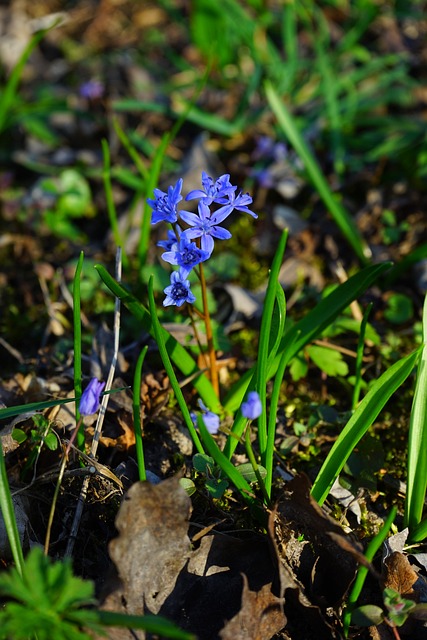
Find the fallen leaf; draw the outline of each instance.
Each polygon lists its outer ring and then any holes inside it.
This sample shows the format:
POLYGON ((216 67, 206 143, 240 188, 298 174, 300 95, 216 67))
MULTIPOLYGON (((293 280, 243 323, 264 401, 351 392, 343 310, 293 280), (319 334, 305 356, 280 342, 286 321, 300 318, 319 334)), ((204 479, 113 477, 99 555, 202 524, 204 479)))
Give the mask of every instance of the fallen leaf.
POLYGON ((384 560, 383 573, 383 580, 384 588, 390 588, 397 592, 404 597, 412 596, 414 593, 413 585, 418 581, 418 575, 411 565, 407 557, 403 553, 395 551, 384 560))
POLYGON ((286 489, 277 506, 277 517, 275 527, 275 533, 281 555, 288 559, 299 581, 304 585, 306 594, 310 601, 323 607, 337 606, 341 603, 355 575, 357 564, 351 554, 347 552, 332 539, 331 533, 341 537, 344 541, 348 538, 339 524, 325 513, 310 495, 310 482, 304 474, 300 474, 286 484, 286 489))
POLYGON ((136 483, 129 490, 125 496, 116 520, 116 526, 120 535, 109 544, 110 555, 115 564, 124 587, 123 591, 129 613, 142 615, 147 609, 152 613, 156 614, 172 591, 179 573, 186 563, 190 554, 190 541, 187 534, 188 522, 191 511, 191 503, 185 491, 180 489, 178 478, 171 478, 157 485, 146 483, 136 483))
POLYGON ((243 588, 241 609, 225 626, 220 633, 220 639, 226 640, 265 640, 277 633, 286 625, 286 618, 283 612, 283 601, 279 598, 273 595, 271 591, 271 585, 264 585, 259 592, 254 592, 249 589, 247 576, 243 575, 243 588))

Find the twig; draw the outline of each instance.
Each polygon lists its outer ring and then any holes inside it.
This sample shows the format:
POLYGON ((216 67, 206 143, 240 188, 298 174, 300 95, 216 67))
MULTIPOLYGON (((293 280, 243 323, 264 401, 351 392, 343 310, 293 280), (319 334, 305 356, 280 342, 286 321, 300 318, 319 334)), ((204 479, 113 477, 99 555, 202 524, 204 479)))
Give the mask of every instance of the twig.
MULTIPOLYGON (((73 552, 87 495, 90 482, 90 476, 86 476, 83 482, 82 488, 79 497, 73 522, 68 541, 65 557, 71 556, 73 552)), ((120 323, 120 299, 116 297, 115 303, 114 322, 114 349, 113 356, 106 384, 106 390, 110 390, 113 382, 118 355, 119 347, 120 323)), ((90 457, 96 458, 97 450, 108 403, 110 394, 103 394, 102 399, 94 434, 91 446, 90 457)), ((117 281, 121 282, 121 273, 122 269, 121 258, 121 248, 117 247, 115 275, 117 281)))

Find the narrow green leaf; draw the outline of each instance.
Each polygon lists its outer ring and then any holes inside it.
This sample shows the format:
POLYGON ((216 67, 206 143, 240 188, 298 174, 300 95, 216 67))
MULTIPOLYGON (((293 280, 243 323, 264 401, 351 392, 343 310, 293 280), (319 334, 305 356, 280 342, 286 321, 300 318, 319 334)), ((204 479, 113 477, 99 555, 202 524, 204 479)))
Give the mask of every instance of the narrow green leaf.
MULTIPOLYGON (((418 367, 416 384, 411 413, 408 443, 407 480, 407 489, 405 505, 405 526, 409 526, 411 542, 413 540, 411 531, 421 523, 427 486, 427 295, 424 302, 423 317, 423 343, 421 356, 418 367)), ((418 536, 422 530, 418 529, 418 536)))
MULTIPOLYGON (((343 620, 344 634, 347 638, 354 608, 361 593, 368 571, 368 566, 360 565, 357 572, 356 578, 350 592, 346 608, 344 612, 343 620)), ((391 510, 379 532, 375 535, 369 543, 364 554, 367 561, 371 563, 380 548, 384 542, 392 525, 397 513, 397 509, 394 505, 391 510)))
MULTIPOLYGON (((258 440, 262 463, 265 465, 265 454, 267 443, 266 389, 269 359, 274 356, 279 345, 279 341, 283 332, 285 317, 282 316, 279 322, 279 335, 274 337, 273 348, 275 351, 271 353, 270 348, 272 319, 275 305, 277 299, 278 277, 286 245, 289 230, 285 230, 282 234, 279 244, 274 257, 269 277, 263 310, 259 338, 259 343, 256 374, 256 389, 259 395, 262 406, 262 412, 258 420, 258 440)), ((280 314, 283 309, 283 293, 278 306, 280 314)))
POLYGON ((3 517, 5 528, 8 538, 16 568, 19 574, 22 575, 24 566, 24 559, 17 525, 14 510, 7 474, 4 455, 0 438, 0 509, 3 517))
POLYGON ((160 616, 150 615, 139 616, 107 611, 97 611, 99 621, 102 625, 110 627, 114 626, 131 629, 143 629, 149 633, 174 640, 197 640, 193 634, 182 630, 168 620, 160 616))
MULTIPOLYGON (((271 376, 276 373, 283 350, 292 342, 290 354, 291 358, 298 354, 302 349, 322 332, 352 301, 356 299, 391 266, 391 262, 377 265, 373 265, 365 268, 337 287, 303 318, 299 321, 283 336, 276 356, 272 364, 269 374, 271 376)), ((237 381, 229 392, 224 402, 224 408, 230 412, 234 412, 240 405, 254 373, 254 367, 237 381)))
POLYGON ((204 423, 201 415, 198 415, 197 421, 203 443, 210 456, 214 459, 215 462, 222 470, 239 491, 246 502, 252 506, 255 500, 251 487, 228 458, 220 450, 217 444, 210 433, 208 431, 204 423))
POLYGON ((133 417, 135 436, 136 453, 139 477, 140 481, 146 481, 146 472, 143 448, 143 438, 141 424, 141 385, 142 367, 148 350, 148 346, 145 346, 140 353, 135 368, 133 384, 133 400, 132 404, 133 408, 133 417))
MULTIPOLYGON (((161 332, 171 359, 174 363, 186 377, 191 377, 193 386, 195 387, 204 403, 215 413, 220 413, 221 409, 219 402, 210 382, 207 378, 199 369, 196 363, 183 346, 161 326, 161 332)), ((154 330, 151 316, 149 311, 121 285, 110 275, 104 267, 96 264, 95 268, 98 272, 102 280, 115 296, 117 296, 140 323, 142 328, 148 333, 154 337, 154 330)))
POLYGON ((384 372, 371 388, 354 413, 333 446, 319 472, 313 485, 311 492, 314 499, 321 505, 326 498, 334 482, 354 448, 372 424, 390 397, 411 373, 420 355, 421 347, 408 355, 401 359, 384 372))
MULTIPOLYGON (((77 424, 80 418, 79 405, 79 401, 82 394, 82 352, 81 343, 82 339, 81 328, 81 305, 80 282, 84 258, 84 254, 81 250, 78 260, 73 280, 73 336, 74 358, 74 388, 76 400, 75 407, 75 419, 77 424)), ((80 449, 84 445, 84 426, 82 423, 77 436, 77 442, 80 449)))
POLYGON ((192 438, 195 446, 199 453, 204 453, 204 450, 194 426, 185 400, 180 387, 171 362, 161 326, 156 313, 153 286, 153 277, 151 276, 149 282, 148 288, 151 319, 154 336, 168 377, 185 422, 192 438))
POLYGON ((314 156, 305 142, 296 125, 293 118, 271 82, 265 81, 265 91, 269 104, 286 136, 302 160, 308 175, 321 198, 330 212, 335 222, 362 263, 366 265, 371 257, 371 251, 361 235, 352 217, 336 198, 332 192, 314 156))
POLYGON ((23 70, 32 52, 50 29, 50 28, 40 31, 33 36, 24 50, 20 58, 11 73, 0 98, 0 133, 3 131, 8 114, 8 112, 12 109, 13 103, 17 93, 19 84, 23 70))

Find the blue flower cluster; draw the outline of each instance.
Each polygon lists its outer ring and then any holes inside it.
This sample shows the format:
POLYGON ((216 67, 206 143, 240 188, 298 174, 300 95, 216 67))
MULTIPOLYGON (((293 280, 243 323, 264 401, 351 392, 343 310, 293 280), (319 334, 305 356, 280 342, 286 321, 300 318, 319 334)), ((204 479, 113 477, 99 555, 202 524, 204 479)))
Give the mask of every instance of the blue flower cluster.
POLYGON ((165 290, 166 297, 163 306, 175 305, 180 307, 184 302, 193 303, 195 298, 191 291, 188 277, 193 268, 210 257, 214 248, 214 239, 224 240, 231 238, 231 233, 220 225, 235 209, 257 218, 256 214, 247 207, 252 203, 251 195, 240 192, 236 195, 237 187, 231 184, 229 174, 222 175, 215 181, 202 171, 202 188, 191 191, 186 197, 186 201, 198 199, 198 214, 183 210, 178 211, 178 203, 183 199, 181 194, 183 180, 179 179, 175 185, 169 187, 167 193, 158 189, 154 190, 154 199, 146 199, 152 210, 152 224, 163 221, 174 225, 173 230, 168 231, 167 239, 157 243, 166 251, 161 255, 165 261, 179 268, 171 273, 171 284, 165 290), (186 228, 182 227, 178 220, 185 222, 186 228))

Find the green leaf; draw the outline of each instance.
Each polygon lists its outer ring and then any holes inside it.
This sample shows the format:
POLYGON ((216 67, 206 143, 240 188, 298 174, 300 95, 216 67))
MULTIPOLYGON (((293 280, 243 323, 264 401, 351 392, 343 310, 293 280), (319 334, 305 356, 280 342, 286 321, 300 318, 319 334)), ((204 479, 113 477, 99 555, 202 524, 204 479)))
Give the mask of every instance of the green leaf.
POLYGON ((365 605, 357 608, 353 611, 351 620, 354 625, 363 627, 374 626, 380 625, 384 618, 384 614, 383 610, 379 607, 375 605, 365 605))
POLYGON ((44 441, 46 445, 51 451, 55 451, 57 449, 58 445, 58 441, 54 433, 49 433, 45 436, 44 441))
POLYGON ((52 563, 39 547, 35 547, 28 554, 23 565, 22 575, 15 569, 0 575, 0 595, 7 600, 12 599, 18 602, 7 602, 0 614, 0 633, 16 639, 37 637, 38 640, 54 638, 58 640, 89 640, 90 636, 81 631, 81 626, 89 626, 100 631, 95 612, 80 607, 93 604, 94 587, 92 583, 74 576, 70 560, 52 563))
POLYGON ((412 300, 407 295, 395 293, 387 300, 387 307, 384 313, 386 319, 393 324, 402 324, 414 318, 414 312, 412 300))
MULTIPOLYGON (((241 474, 246 481, 250 483, 258 482, 258 479, 253 468, 252 464, 250 463, 244 463, 236 466, 237 471, 241 474)), ((257 468, 263 480, 267 475, 267 470, 259 464, 257 468)))
POLYGON ((293 381, 297 381, 306 376, 308 372, 308 364, 306 360, 303 355, 299 354, 290 360, 289 370, 293 381))
POLYGON ((213 458, 206 454, 202 454, 198 453, 193 456, 192 463, 195 470, 206 475, 208 471, 213 469, 215 463, 213 458))
POLYGON ((24 442, 27 438, 27 434, 22 430, 18 428, 14 428, 11 435, 14 440, 20 444, 24 442))
POLYGON ((206 488, 213 498, 219 499, 223 496, 229 485, 228 481, 222 478, 208 478, 205 484, 206 488))
POLYGON ((186 478, 181 478, 179 482, 181 486, 186 492, 188 496, 192 496, 196 491, 196 487, 192 479, 186 478))
POLYGON ((346 376, 348 373, 348 365, 343 359, 342 354, 336 350, 316 345, 312 345, 307 348, 308 355, 317 366, 320 369, 329 376, 335 377, 338 376, 346 376))
POLYGON ((85 178, 75 169, 67 169, 60 174, 59 179, 60 190, 61 194, 58 201, 58 210, 62 215, 72 217, 80 217, 85 215, 91 211, 91 194, 89 184, 85 178))
POLYGON ((312 488, 312 496, 319 504, 323 504, 334 482, 354 448, 372 424, 388 400, 410 374, 419 358, 422 347, 401 359, 384 372, 371 388, 356 410, 343 430, 329 453, 318 474, 312 488))

